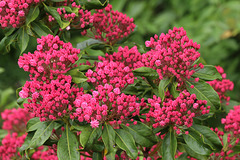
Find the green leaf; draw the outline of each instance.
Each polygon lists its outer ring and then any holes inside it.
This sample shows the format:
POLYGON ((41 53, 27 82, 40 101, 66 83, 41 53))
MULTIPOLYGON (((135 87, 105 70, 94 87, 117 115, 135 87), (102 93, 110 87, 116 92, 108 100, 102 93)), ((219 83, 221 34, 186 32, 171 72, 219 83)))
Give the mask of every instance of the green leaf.
POLYGON ((184 153, 180 155, 176 160, 190 160, 186 157, 188 157, 188 154, 186 153, 184 153))
POLYGON ((105 124, 104 127, 102 135, 102 138, 105 148, 104 154, 107 156, 107 159, 114 160, 115 158, 116 149, 115 146, 115 139, 116 135, 114 130, 111 125, 105 124))
POLYGON ((29 38, 29 34, 28 36, 27 32, 25 28, 21 28, 18 36, 18 43, 21 53, 23 53, 27 47, 28 46, 29 38))
POLYGON ((128 132, 122 129, 115 129, 116 137, 116 143, 122 150, 126 151, 127 155, 134 159, 136 159, 138 155, 138 150, 135 144, 135 142, 131 134, 128 132))
POLYGON ((145 67, 140 67, 142 68, 138 68, 134 70, 133 71, 133 72, 135 76, 150 77, 151 80, 155 80, 155 79, 159 78, 159 76, 156 70, 155 70, 151 68, 145 67))
POLYGON ((31 25, 33 30, 39 37, 43 36, 47 36, 49 34, 53 34, 51 30, 42 22, 41 21, 39 22, 32 22, 31 25))
POLYGON ((102 131, 101 127, 102 128, 100 125, 98 128, 93 128, 89 125, 84 129, 83 129, 80 135, 80 142, 83 147, 83 148, 87 148, 91 147, 94 142, 95 141, 102 135, 102 131))
POLYGON ((209 65, 205 65, 203 69, 200 69, 191 76, 193 77, 197 77, 204 80, 209 81, 211 81, 217 79, 221 80, 222 78, 222 77, 218 71, 217 70, 215 66, 209 65))
POLYGON ((218 152, 221 151, 222 147, 221 141, 220 140, 216 133, 212 131, 209 127, 204 126, 195 124, 193 124, 192 127, 192 129, 194 129, 199 132, 203 142, 211 147, 211 148, 214 152, 218 152))
POLYGON ((46 12, 47 12, 54 17, 57 22, 62 29, 65 29, 61 27, 64 25, 62 23, 61 17, 57 11, 57 8, 55 7, 46 6, 43 2, 44 6, 44 8, 46 12))
POLYGON ((9 52, 10 50, 10 46, 15 40, 15 39, 17 36, 18 35, 16 31, 15 33, 14 33, 11 35, 7 37, 4 37, 0 42, 0 50, 2 54, 5 53, 9 52))
POLYGON ((27 102, 27 98, 25 99, 24 99, 20 97, 17 99, 17 104, 18 104, 20 108, 24 108, 23 104, 27 102))
POLYGON ((81 125, 80 125, 74 121, 72 121, 71 124, 71 130, 74 129, 78 130, 76 131, 81 131, 85 129, 85 128, 89 126, 85 124, 81 125))
POLYGON ((27 25, 35 20, 38 16, 40 11, 38 5, 34 7, 31 7, 28 14, 27 15, 25 24, 27 25))
POLYGON ((87 81, 88 79, 84 74, 83 72, 79 71, 79 69, 78 68, 74 68, 70 70, 66 73, 66 74, 71 76, 72 78, 72 82, 76 83, 77 84, 87 81))
POLYGON ((8 133, 8 131, 6 130, 0 129, 0 139, 4 138, 8 133))
POLYGON ((171 86, 170 87, 170 94, 175 98, 177 98, 179 96, 180 92, 176 90, 178 89, 177 88, 178 82, 173 82, 171 86))
POLYGON ((135 125, 130 125, 129 127, 125 125, 122 124, 121 127, 125 130, 129 132, 133 137, 136 143, 139 144, 144 147, 150 147, 154 145, 157 141, 156 137, 155 136, 155 135, 151 129, 151 128, 144 124, 140 122, 139 122, 135 125))
POLYGON ((165 78, 161 80, 159 84, 158 89, 159 95, 162 101, 165 99, 165 93, 167 90, 167 88, 171 81, 171 79, 167 78, 165 78))
POLYGON ((16 89, 16 97, 19 98, 19 93, 22 89, 22 87, 20 87, 16 89))
POLYGON ((188 145, 184 144, 181 145, 183 145, 185 149, 189 156, 190 155, 192 157, 196 158, 200 160, 206 160, 209 158, 207 156, 201 155, 195 152, 195 150, 192 150, 188 145))
POLYGON ((95 160, 102 160, 103 158, 102 153, 100 152, 93 152, 93 154, 92 159, 95 160))
MULTIPOLYGON (((29 133, 28 133, 23 144, 20 148, 19 151, 21 156, 24 157, 24 154, 27 153, 27 150, 29 147, 29 142, 30 144, 32 137, 33 139, 34 133, 35 132, 31 132, 29 133)), ((27 154, 25 155, 28 156, 27 154)))
POLYGON ((174 130, 170 129, 170 130, 165 136, 163 140, 162 147, 162 159, 165 160, 174 160, 175 158, 175 156, 177 148, 177 141, 176 137, 174 133, 174 130))
POLYGON ((183 134, 183 137, 185 141, 188 146, 192 150, 196 153, 200 155, 204 155, 208 156, 208 155, 213 152, 212 151, 206 147, 206 146, 203 142, 201 138, 200 134, 193 130, 187 130, 190 132, 187 134, 183 134))
POLYGON ((107 4, 108 0, 83 0, 80 2, 82 3, 80 4, 85 6, 85 9, 89 10, 94 9, 101 9, 107 6, 108 2, 107 4))
POLYGON ((27 123, 26 129, 27 127, 27 132, 34 131, 38 129, 40 126, 41 128, 41 123, 42 123, 39 119, 38 117, 33 117, 35 118, 30 119, 27 123))
POLYGON ((77 139, 74 133, 71 132, 69 127, 66 125, 65 129, 61 137, 58 142, 57 147, 57 155, 59 160, 79 160, 80 158, 80 154, 77 149, 79 149, 79 144, 77 139))
POLYGON ((87 71, 89 69, 93 69, 93 66, 85 65, 81 65, 74 68, 78 69, 80 71, 87 71))
POLYGON ((186 85, 187 89, 191 94, 195 94, 197 98, 197 99, 202 100, 207 100, 207 105, 210 106, 213 111, 217 108, 217 109, 220 108, 220 100, 218 94, 216 92, 209 84, 202 80, 199 80, 199 82, 194 82, 194 80, 193 79, 189 79, 193 81, 186 81, 186 85), (192 85, 194 85, 194 88, 189 87, 192 85))
POLYGON ((87 40, 86 40, 82 42, 78 43, 76 48, 80 49, 81 50, 82 50, 88 47, 89 46, 93 45, 94 44, 102 44, 104 43, 98 40, 93 39, 89 39, 87 40))
POLYGON ((54 127, 54 122, 52 121, 48 121, 50 122, 42 122, 40 126, 39 124, 39 127, 35 133, 29 144, 28 148, 36 148, 44 144, 44 143, 51 135, 52 131, 54 127))
POLYGON ((10 36, 16 29, 17 28, 6 28, 3 30, 6 37, 10 36))

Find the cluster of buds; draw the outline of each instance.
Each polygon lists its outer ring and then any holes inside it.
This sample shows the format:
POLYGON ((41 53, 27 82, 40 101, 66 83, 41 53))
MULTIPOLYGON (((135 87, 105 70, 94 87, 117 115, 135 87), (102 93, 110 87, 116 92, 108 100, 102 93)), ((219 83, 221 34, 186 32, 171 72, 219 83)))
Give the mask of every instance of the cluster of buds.
POLYGON ((18 28, 24 24, 25 23, 26 17, 30 9, 30 7, 34 7, 36 5, 41 1, 39 0, 1 0, 0 3, 0 24, 2 28, 18 28))
POLYGON ((13 108, 14 109, 9 109, 3 110, 5 111, 1 113, 1 117, 4 121, 3 124, 2 129, 7 130, 10 132, 18 132, 16 133, 24 132, 26 128, 26 123, 27 125, 28 120, 32 118, 31 114, 24 109, 20 108, 17 109, 13 108))
POLYGON ((187 79, 191 78, 195 71, 198 67, 202 68, 205 67, 201 64, 192 64, 200 57, 200 53, 197 51, 200 49, 200 45, 190 39, 186 35, 186 31, 182 28, 178 28, 174 27, 173 30, 169 30, 167 34, 162 33, 159 37, 156 35, 150 39, 150 41, 145 41, 146 47, 151 47, 152 49, 148 52, 142 55, 142 61, 146 67, 150 67, 151 68, 156 69, 159 75, 159 79, 163 79, 165 77, 171 77, 175 76, 178 82, 183 82, 187 79))
POLYGON ((229 132, 232 132, 235 137, 239 137, 240 131, 240 105, 238 106, 234 106, 234 110, 230 110, 230 111, 226 117, 227 118, 223 118, 222 120, 222 124, 226 125, 225 126, 224 129, 229 132))
POLYGON ((82 35, 86 35, 88 32, 88 36, 92 38, 97 39, 111 45, 115 44, 117 42, 123 38, 128 36, 131 32, 133 32, 136 25, 133 23, 133 19, 128 17, 124 14, 120 12, 112 10, 112 7, 109 3, 108 6, 107 6, 103 9, 96 10, 97 13, 94 13, 93 16, 92 28, 89 29, 89 31, 85 30, 82 33, 82 35))
POLYGON ((184 90, 184 91, 181 92, 177 98, 173 100, 169 99, 162 102, 160 98, 155 96, 151 100, 149 97, 148 102, 150 105, 150 109, 149 113, 145 113, 147 122, 150 122, 153 117, 154 122, 153 127, 155 128, 159 127, 163 128, 169 125, 173 125, 175 127, 173 127, 176 131, 176 133, 180 134, 180 132, 179 128, 182 127, 186 127, 188 128, 192 126, 193 122, 193 118, 201 115, 209 113, 210 106, 206 107, 207 101, 203 100, 197 100, 195 94, 191 94, 184 90))
POLYGON ((140 108, 145 106, 144 100, 142 99, 141 103, 137 103, 139 100, 136 96, 126 95, 123 93, 121 93, 119 88, 115 88, 111 85, 105 84, 104 86, 100 85, 98 87, 96 91, 92 91, 92 95, 88 94, 84 94, 77 97, 74 103, 77 108, 75 113, 73 113, 73 116, 78 118, 77 119, 81 122, 85 120, 90 123, 93 128, 94 128, 98 127, 100 123, 107 122, 114 126, 115 124, 118 125, 122 123, 124 123, 132 117, 139 115, 140 108))
POLYGON ((79 54, 80 50, 73 48, 71 44, 61 41, 57 35, 56 37, 49 35, 37 40, 38 44, 37 49, 34 53, 23 54, 19 59, 18 63, 20 68, 30 72, 30 77, 31 81, 27 81, 23 87, 19 94, 21 98, 29 98, 27 103, 23 104, 26 109, 34 114, 34 116, 40 117, 40 120, 43 121, 50 119, 54 120, 69 114, 72 110, 74 101, 77 93, 81 90, 71 85, 72 80, 71 76, 65 75, 66 72, 72 68, 74 63, 78 60, 77 54, 79 54))
POLYGON ((21 157, 18 151, 19 149, 22 145, 23 144, 26 137, 26 134, 22 135, 23 136, 18 136, 18 133, 14 132, 15 133, 9 134, 3 138, 1 143, 3 144, 0 147, 0 158, 5 160, 18 159, 20 157, 21 157))
POLYGON ((224 141, 224 132, 219 130, 218 128, 213 129, 212 127, 211 130, 215 132, 218 136, 221 142, 224 147, 220 152, 215 153, 211 153, 211 159, 228 160, 235 160, 240 158, 240 154, 238 153, 234 155, 230 156, 230 154, 234 152, 233 149, 235 146, 239 144, 239 140, 240 140, 239 138, 236 138, 230 133, 227 134, 227 141, 224 141), (223 144, 226 143, 228 144, 223 144))
POLYGON ((142 56, 139 52, 137 48, 137 46, 135 46, 129 49, 128 45, 123 48, 121 46, 118 48, 118 52, 114 52, 112 55, 107 53, 106 52, 105 57, 99 57, 99 60, 102 61, 112 61, 117 62, 115 61, 121 62, 126 66, 133 70, 138 68, 143 67, 143 63, 141 62, 142 60, 142 56))

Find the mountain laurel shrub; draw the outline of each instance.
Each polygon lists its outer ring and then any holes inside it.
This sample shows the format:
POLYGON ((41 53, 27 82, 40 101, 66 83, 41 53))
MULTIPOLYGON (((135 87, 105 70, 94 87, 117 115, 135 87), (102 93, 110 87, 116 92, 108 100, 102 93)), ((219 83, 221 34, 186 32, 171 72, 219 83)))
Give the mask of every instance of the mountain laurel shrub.
POLYGON ((0 0, 0 23, 5 35, 0 44, 0 50, 7 53, 12 46, 18 47, 21 53, 18 62, 19 67, 29 74, 29 78, 24 85, 17 90, 19 109, 7 109, 0 114, 4 121, 1 133, 0 159, 67 160, 92 159, 97 160, 105 159, 109 160, 120 159, 161 159, 165 160, 206 159, 240 159, 240 146, 239 142, 240 124, 240 107, 239 103, 230 99, 226 92, 233 90, 234 84, 228 79, 222 67, 209 65, 201 57, 199 51, 201 45, 188 38, 186 31, 182 28, 174 28, 160 35, 155 35, 145 42, 145 46, 127 41, 128 37, 136 32, 136 26, 133 19, 122 13, 113 10, 108 1, 102 0, 13 0, 0 0), (76 49, 70 42, 71 31, 80 36, 85 36, 90 38, 79 43, 76 49), (27 46, 31 43, 31 39, 36 39, 35 51, 27 53, 27 46))

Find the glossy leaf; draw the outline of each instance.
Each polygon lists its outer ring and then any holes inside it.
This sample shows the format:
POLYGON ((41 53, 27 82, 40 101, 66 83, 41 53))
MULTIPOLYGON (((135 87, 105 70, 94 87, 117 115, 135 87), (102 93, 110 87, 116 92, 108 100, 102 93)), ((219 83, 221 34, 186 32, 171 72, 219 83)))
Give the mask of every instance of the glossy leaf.
POLYGON ((177 148, 177 140, 175 134, 174 135, 174 130, 170 130, 165 136, 162 143, 162 159, 165 160, 174 160, 175 158, 175 156, 177 148))
POLYGON ((51 30, 44 24, 41 22, 33 22, 31 23, 32 29, 39 37, 43 36, 47 36, 49 34, 53 34, 51 30))
POLYGON ((29 13, 28 12, 26 19, 26 23, 25 21, 26 25, 27 25, 35 20, 38 16, 40 11, 38 5, 34 7, 32 7, 30 8, 29 13))
POLYGON ((150 77, 150 79, 154 80, 155 79, 159 78, 159 76, 156 70, 155 70, 151 68, 145 67, 140 67, 142 68, 138 68, 134 70, 133 71, 133 72, 135 76, 150 77))
POLYGON ((37 128, 41 127, 41 123, 42 123, 39 119, 38 117, 33 117, 35 118, 30 119, 27 123, 26 129, 27 127, 27 132, 33 131, 39 129, 37 128))
POLYGON ((48 121, 50 122, 42 122, 41 124, 35 133, 33 137, 29 143, 28 148, 36 148, 44 144, 44 143, 50 136, 54 127, 54 122, 52 121, 48 121))
POLYGON ((94 44, 100 44, 104 43, 98 40, 93 39, 89 39, 87 40, 86 40, 77 44, 77 48, 81 50, 82 50, 88 47, 89 46, 93 45, 94 44))
POLYGON ((188 134, 183 134, 184 141, 185 141, 188 146, 191 150, 194 150, 194 152, 201 155, 205 155, 208 156, 211 152, 212 154, 212 151, 206 147, 206 146, 203 142, 201 138, 200 134, 195 131, 191 130, 190 129, 188 134))
POLYGON ((217 79, 221 80, 222 78, 222 77, 218 71, 217 70, 215 66, 209 65, 205 65, 203 69, 200 69, 191 76, 193 77, 197 77, 204 80, 209 81, 211 81, 217 79))
POLYGON ((68 21, 69 22, 65 21, 63 22, 61 18, 61 17, 57 11, 57 8, 55 7, 51 7, 44 5, 44 7, 45 11, 52 15, 55 19, 61 28, 61 29, 65 29, 68 25, 69 27, 70 22, 68 21))
POLYGON ((102 135, 102 130, 100 125, 98 128, 92 128, 91 126, 87 126, 84 130, 83 129, 80 135, 80 142, 84 149, 85 148, 91 147, 91 146, 94 142, 96 140, 102 135))
POLYGON ((115 158, 116 149, 115 146, 115 141, 116 135, 114 130, 111 125, 105 124, 104 127, 102 135, 102 139, 105 147, 104 154, 106 155, 107 159, 114 160, 115 158))
MULTIPOLYGON (((27 149, 29 148, 29 144, 31 141, 34 135, 34 132, 29 132, 31 133, 28 133, 23 144, 20 148, 19 151, 21 156, 24 157, 24 154, 27 153, 27 149)), ((28 156, 27 154, 26 156, 28 156)))
POLYGON ((195 80, 191 79, 191 81, 186 81, 186 85, 187 89, 191 94, 195 94, 197 98, 197 99, 202 100, 207 100, 207 104, 209 107, 210 105, 212 110, 218 109, 220 106, 220 100, 218 94, 216 92, 209 84, 202 80, 199 80, 199 82, 192 82, 195 80), (189 87, 192 85, 194 85, 194 88, 189 87))
POLYGON ((144 124, 140 122, 139 122, 135 125, 130 125, 129 127, 125 125, 121 125, 122 128, 130 133, 133 137, 136 143, 139 144, 144 147, 150 147, 154 145, 157 141, 157 140, 151 129, 151 128, 144 124))
POLYGON ((6 37, 11 35, 16 29, 17 28, 4 28, 4 30, 3 30, 6 37))
POLYGON ((102 160, 103 158, 102 153, 100 152, 93 152, 93 154, 92 159, 95 160, 102 160))
POLYGON ((80 158, 80 154, 77 149, 79 149, 79 144, 77 139, 74 133, 71 132, 69 126, 68 128, 68 124, 65 128, 64 132, 63 132, 61 137, 58 142, 57 147, 57 155, 59 160, 79 160, 80 158))
POLYGON ((122 129, 117 129, 115 130, 116 136, 116 143, 122 150, 126 151, 127 155, 131 157, 130 158, 136 159, 138 155, 138 150, 135 144, 135 142, 131 134, 128 132, 122 129))
POLYGON ((108 0, 83 0, 81 1, 82 5, 84 5, 87 10, 96 9, 101 9, 105 7, 106 7, 108 0))
POLYGON ((67 72, 67 75, 71 75, 72 79, 72 83, 73 82, 77 84, 87 81, 88 79, 84 74, 83 72, 80 72, 78 68, 74 68, 70 70, 67 72))
POLYGON ((173 82, 171 86, 170 87, 170 94, 173 95, 174 98, 177 98, 179 96, 180 92, 180 91, 177 90, 177 87, 178 83, 177 82, 173 82))
POLYGON ((28 36, 27 32, 25 28, 21 28, 18 36, 18 43, 21 53, 23 53, 27 47, 28 46, 29 38, 29 34, 28 36))
POLYGON ((92 69, 93 67, 94 66, 85 65, 81 65, 74 68, 78 69, 80 71, 87 71, 88 69, 92 69))
POLYGON ((165 93, 167 90, 167 88, 171 81, 171 79, 167 78, 165 78, 161 80, 159 84, 158 89, 159 95, 162 101, 163 101, 165 97, 165 93))
POLYGON ((192 157, 196 158, 200 160, 206 160, 209 158, 207 156, 201 155, 195 152, 195 150, 192 150, 188 145, 184 144, 181 144, 184 146, 185 150, 188 154, 189 155, 192 157))
POLYGON ((214 152, 218 152, 221 151, 222 147, 221 141, 220 140, 216 133, 212 131, 209 127, 204 126, 195 124, 193 124, 191 128, 194 129, 199 132, 203 142, 211 147, 211 148, 214 152))
POLYGON ((8 133, 8 131, 6 130, 0 129, 0 139, 4 138, 8 133))

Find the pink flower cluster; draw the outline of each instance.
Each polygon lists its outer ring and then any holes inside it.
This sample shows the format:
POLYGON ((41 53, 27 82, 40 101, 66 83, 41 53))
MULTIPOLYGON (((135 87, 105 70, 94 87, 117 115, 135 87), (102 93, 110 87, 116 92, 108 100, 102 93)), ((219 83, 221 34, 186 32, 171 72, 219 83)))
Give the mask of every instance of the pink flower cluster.
POLYGON ((228 141, 224 142, 228 144, 224 144, 223 135, 224 137, 224 132, 219 130, 218 128, 213 129, 212 127, 211 130, 213 130, 218 136, 221 141, 223 146, 227 146, 228 147, 224 147, 220 152, 216 153, 211 153, 211 155, 210 155, 212 159, 227 160, 235 160, 240 158, 240 154, 239 153, 234 155, 230 157, 229 158, 229 154, 233 153, 233 147, 239 144, 239 140, 240 140, 239 138, 235 139, 230 132, 229 134, 228 132, 227 136, 227 140, 228 141))
MULTIPOLYGON (((61 16, 62 20, 68 21, 71 22, 69 26, 65 29, 69 30, 70 28, 81 29, 82 29, 88 26, 93 23, 93 18, 90 11, 81 9, 81 5, 77 5, 76 2, 74 2, 71 0, 69 5, 68 2, 69 1, 63 2, 58 2, 57 5, 60 5, 59 9, 58 7, 57 10, 58 14, 61 16), (65 5, 63 6, 67 6, 70 5, 71 6, 71 10, 67 10, 63 7, 60 7, 62 6, 61 4, 65 5), (72 11, 77 10, 78 13, 77 14, 72 11)), ((51 22, 56 22, 55 18, 50 15, 48 17, 48 21, 51 22)))
POLYGON ((92 22, 93 27, 89 29, 89 31, 86 30, 81 33, 85 35, 89 32, 92 32, 88 35, 92 38, 97 39, 111 45, 115 44, 118 41, 123 38, 127 36, 133 31, 134 31, 135 25, 133 22, 133 19, 128 17, 124 14, 120 12, 112 10, 112 7, 109 3, 108 6, 103 9, 96 10, 97 12, 98 13, 94 13, 93 18, 93 24, 92 22))
POLYGON ((2 139, 2 145, 0 147, 0 159, 4 160, 8 160, 17 159, 19 157, 21 157, 18 151, 18 150, 22 145, 23 144, 26 137, 26 134, 23 135, 18 137, 18 134, 15 132, 11 134, 9 134, 2 139))
POLYGON ((29 96, 28 103, 23 104, 26 109, 34 114, 34 116, 40 117, 40 120, 43 121, 50 119, 54 120, 69 114, 73 108, 73 102, 75 99, 77 93, 81 90, 71 85, 72 80, 71 76, 63 75, 72 68, 74 63, 78 60, 77 54, 79 54, 80 50, 73 48, 71 44, 61 41, 57 35, 56 37, 49 35, 37 40, 38 44, 37 49, 33 54, 29 53, 24 55, 20 57, 18 62, 19 66, 25 70, 30 72, 30 79, 33 81, 27 81, 23 87, 19 94, 21 98, 28 98, 29 96))
POLYGON ((89 69, 85 75, 89 78, 87 82, 91 82, 96 88, 99 85, 110 84, 117 88, 119 88, 122 90, 128 86, 129 84, 133 84, 136 77, 134 77, 132 70, 144 66, 141 62, 141 55, 138 51, 136 46, 130 49, 127 46, 123 48, 121 47, 118 48, 118 52, 114 52, 112 56, 106 53, 106 57, 99 57, 100 62, 97 62, 95 71, 89 69))
POLYGON ((25 108, 26 109, 30 112, 32 112, 34 116, 39 117, 41 121, 44 121, 49 119, 54 120, 69 114, 73 109, 73 102, 75 98, 77 93, 81 90, 72 86, 71 85, 71 80, 72 80, 71 76, 64 75, 60 75, 54 80, 52 80, 48 82, 44 83, 41 81, 27 81, 23 87, 22 86, 22 91, 18 94, 23 98, 31 97, 31 99, 28 99, 28 103, 23 104, 25 108))
POLYGON ((25 23, 26 17, 27 13, 28 14, 30 7, 34 7, 36 4, 40 2, 40 0, 1 0, 0 3, 0 23, 2 28, 18 28, 25 23))
POLYGON ((76 99, 74 103, 76 107, 76 113, 73 113, 73 116, 78 118, 77 119, 81 122, 85 120, 85 121, 90 122, 91 126, 94 128, 98 127, 100 123, 107 122, 111 122, 109 123, 113 125, 116 124, 120 124, 128 120, 137 115, 139 115, 140 107, 146 106, 145 105, 143 98, 140 104, 136 102, 139 100, 136 96, 126 95, 123 93, 121 93, 119 88, 115 88, 111 85, 105 84, 104 86, 100 85, 98 86, 97 91, 92 91, 92 95, 88 94, 79 95, 76 99))
POLYGON ((44 151, 42 150, 46 149, 42 146, 41 145, 35 153, 34 151, 34 153, 31 157, 31 159, 36 160, 40 160, 38 159, 45 160, 58 160, 57 154, 57 150, 52 147, 48 147, 48 150, 44 151))
POLYGON ((226 125, 225 126, 224 129, 229 132, 232 132, 235 137, 239 137, 240 131, 240 105, 238 106, 234 106, 234 110, 230 110, 230 111, 226 117, 227 118, 223 118, 222 120, 222 124, 226 125))
POLYGON ((23 54, 23 56, 20 56, 18 62, 19 67, 24 69, 24 71, 26 71, 30 72, 30 79, 33 80, 45 81, 49 79, 49 80, 61 74, 64 74, 73 67, 73 64, 78 60, 78 56, 77 56, 80 52, 80 50, 72 47, 71 43, 70 42, 66 43, 60 40, 59 36, 47 35, 46 37, 42 36, 41 39, 37 39, 37 49, 33 54, 29 52, 28 54, 23 54))
POLYGON ((7 130, 10 132, 16 132, 20 133, 21 132, 25 132, 27 121, 33 117, 24 109, 20 108, 17 109, 13 108, 14 109, 9 109, 3 110, 5 111, 1 113, 1 117, 4 121, 3 124, 2 129, 7 130))
POLYGON ((178 135, 180 132, 179 128, 182 126, 189 127, 191 127, 193 122, 193 117, 196 117, 205 114, 209 113, 210 106, 206 107, 207 101, 203 100, 197 100, 195 94, 191 94, 184 90, 180 94, 175 100, 168 99, 162 102, 160 98, 155 96, 154 95, 153 99, 148 98, 148 102, 150 105, 150 109, 149 113, 143 114, 147 117, 145 121, 150 122, 152 117, 154 121, 153 128, 159 127, 163 127, 163 128, 169 125, 173 125, 175 130, 177 130, 178 135))
POLYGON ((87 82, 91 82, 95 87, 98 87, 100 85, 109 84, 113 85, 113 86, 121 89, 125 87, 130 84, 133 84, 134 82, 135 77, 134 76, 131 69, 129 67, 124 65, 124 63, 120 62, 108 61, 104 61, 102 62, 98 62, 96 65, 96 69, 97 70, 93 71, 90 69, 86 72, 86 76, 89 78, 87 82))
POLYGON ((150 39, 150 41, 145 41, 146 47, 151 47, 152 49, 148 52, 142 55, 142 61, 146 67, 150 67, 157 70, 159 75, 159 79, 163 79, 163 77, 171 77, 175 76, 178 82, 184 82, 185 79, 191 78, 191 75, 195 73, 195 69, 205 67, 201 64, 197 64, 193 65, 194 62, 200 57, 200 53, 198 52, 200 45, 190 39, 186 35, 186 31, 182 28, 178 28, 174 27, 173 30, 169 30, 167 34, 162 33, 159 37, 156 35, 150 39))
POLYGON ((123 48, 121 46, 118 48, 118 52, 115 52, 111 55, 106 53, 105 55, 105 59, 104 57, 99 57, 99 60, 102 61, 116 61, 124 63, 124 65, 129 67, 129 68, 133 70, 137 68, 143 67, 143 63, 141 62, 142 60, 142 56, 139 52, 137 48, 137 46, 135 46, 129 49, 128 45, 123 48))
POLYGON ((234 87, 234 83, 228 79, 226 79, 226 73, 224 73, 224 71, 222 67, 218 66, 216 66, 216 68, 221 75, 222 76, 222 80, 215 80, 207 82, 214 88, 214 89, 218 94, 220 98, 221 103, 224 99, 225 100, 227 105, 229 104, 230 98, 229 96, 226 96, 226 92, 231 91, 232 91, 234 87))

